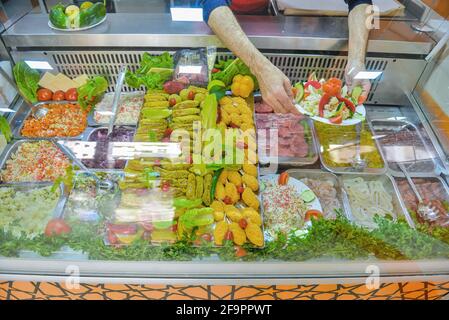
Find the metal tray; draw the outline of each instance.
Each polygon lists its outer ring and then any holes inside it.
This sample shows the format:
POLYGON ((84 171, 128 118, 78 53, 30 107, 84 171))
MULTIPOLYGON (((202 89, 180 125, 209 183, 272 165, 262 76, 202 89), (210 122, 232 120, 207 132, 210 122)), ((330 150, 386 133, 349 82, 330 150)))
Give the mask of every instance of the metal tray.
MULTIPOLYGON (((445 201, 449 203, 449 188, 447 184, 445 182, 442 177, 438 176, 433 176, 423 177, 419 176, 421 177, 412 177, 413 180, 420 179, 431 180, 428 182, 435 182, 440 184, 445 193, 444 198, 439 200, 445 201)), ((400 195, 402 202, 404 203, 404 207, 408 210, 406 203, 399 188, 399 181, 402 180, 406 182, 406 178, 404 177, 398 177, 394 179, 394 181, 400 195)), ((420 190, 419 185, 417 185, 418 191, 420 190)), ((411 188, 412 187, 408 186, 410 190, 411 188)))
MULTIPOLYGON (((83 138, 84 134, 89 126, 88 122, 86 125, 86 129, 79 135, 71 137, 64 136, 62 137, 28 137, 22 136, 21 132, 25 123, 25 120, 32 116, 31 113, 32 109, 30 107, 19 125, 16 125, 13 131, 13 134, 16 139, 39 140, 54 140, 58 139, 65 140, 79 140, 83 138)), ((50 104, 77 104, 77 101, 46 101, 44 102, 39 102, 33 105, 33 108, 40 108, 45 105, 50 104)))
POLYGON ((409 214, 403 202, 396 184, 391 176, 387 174, 378 175, 368 174, 360 174, 356 175, 352 174, 344 174, 339 177, 341 186, 344 192, 343 194, 346 199, 344 201, 344 205, 346 205, 346 210, 350 219, 355 223, 358 224, 357 220, 354 217, 350 203, 350 198, 348 193, 344 185, 344 180, 359 177, 363 178, 365 181, 380 180, 384 187, 387 192, 392 195, 393 199, 393 206, 396 216, 392 218, 396 221, 398 217, 403 216, 406 220, 410 227, 414 228, 415 227, 414 223, 409 214))
MULTIPOLYGON (((405 177, 398 167, 396 161, 388 161, 388 153, 385 149, 387 146, 382 143, 382 137, 377 137, 386 131, 397 133, 405 131, 414 133, 422 146, 410 144, 405 146, 413 148, 412 154, 419 157, 419 154, 427 155, 430 157, 419 160, 419 163, 412 161, 407 161, 405 160, 401 163, 404 163, 410 176, 415 177, 422 177, 437 176, 437 165, 430 149, 421 134, 419 129, 415 125, 408 121, 402 120, 387 119, 383 120, 372 120, 371 123, 374 133, 385 157, 384 158, 388 165, 388 170, 390 174, 396 177, 405 177), (420 146, 421 151, 417 150, 420 146)), ((391 154, 398 154, 401 150, 392 150, 391 154)), ((401 147, 401 145, 399 144, 393 147, 401 147)))
MULTIPOLYGON (((376 138, 375 140, 375 145, 383 163, 383 167, 379 168, 366 168, 362 171, 359 171, 352 167, 334 167, 327 165, 324 159, 322 151, 322 146, 318 135, 317 130, 314 130, 314 134, 316 135, 316 139, 318 147, 320 161, 323 167, 327 170, 334 173, 341 174, 370 174, 379 175, 387 173, 387 166, 385 160, 385 158, 376 138)), ((374 137, 374 133, 370 123, 368 122, 364 122, 365 129, 370 131, 372 136, 374 137)))
MULTIPOLYGON (((37 189, 46 187, 54 185, 53 183, 45 182, 35 182, 30 183, 26 182, 27 183, 8 183, 0 184, 0 188, 13 188, 18 191, 29 191, 33 189, 37 189)), ((62 218, 64 209, 67 199, 67 195, 63 184, 60 184, 59 188, 60 190, 60 194, 59 199, 53 211, 52 218, 62 218)))
MULTIPOLYGON (((0 157, 0 170, 6 169, 5 168, 6 162, 10 159, 11 155, 17 151, 21 144, 26 143, 30 143, 37 142, 41 140, 48 141, 48 139, 41 139, 29 140, 24 139, 16 141, 14 143, 10 144, 9 143, 3 152, 0 157)), ((35 184, 38 183, 49 183, 49 181, 28 181, 30 182, 7 183, 10 184, 33 183, 35 184)), ((71 156, 59 148, 58 145, 53 142, 52 143, 59 149, 60 149, 69 160, 73 160, 71 156)), ((3 180, 0 180, 0 185, 7 184, 2 182, 2 181, 3 180)))
POLYGON ((287 171, 291 177, 298 179, 308 178, 311 179, 323 181, 331 181, 333 184, 337 192, 337 199, 340 205, 340 208, 348 219, 351 217, 348 213, 344 204, 345 198, 345 192, 341 185, 340 186, 340 181, 338 177, 333 173, 317 169, 289 169, 287 171))
MULTIPOLYGON (((104 126, 109 124, 107 123, 101 123, 97 122, 94 118, 94 114, 96 110, 94 110, 89 114, 88 119, 88 123, 90 127, 104 126)), ((145 94, 145 92, 141 91, 136 91, 134 92, 123 92, 122 91, 121 96, 134 96, 139 97, 137 96, 142 96, 142 99, 144 99, 145 94)), ((139 121, 139 117, 135 123, 129 124, 116 124, 119 126, 137 126, 139 121)), ((109 96, 113 96, 115 92, 109 92, 104 95, 103 99, 104 99, 109 96)), ((142 103, 141 109, 143 107, 144 101, 142 103)), ((120 103, 119 106, 120 108, 120 103)), ((140 112, 139 115, 140 117, 140 112)))

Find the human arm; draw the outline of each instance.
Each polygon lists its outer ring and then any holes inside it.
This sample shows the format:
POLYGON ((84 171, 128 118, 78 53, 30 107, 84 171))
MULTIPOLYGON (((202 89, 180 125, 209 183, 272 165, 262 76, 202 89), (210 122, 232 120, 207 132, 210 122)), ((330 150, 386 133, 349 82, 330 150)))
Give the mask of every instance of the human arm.
POLYGON ((223 43, 228 48, 246 64, 257 78, 264 101, 273 107, 274 111, 278 113, 298 113, 293 104, 292 88, 289 79, 262 54, 251 42, 241 28, 230 9, 224 5, 219 6, 212 9, 205 5, 206 13, 205 17, 210 27, 223 43))
POLYGON ((345 74, 346 79, 345 79, 350 89, 357 85, 361 85, 363 90, 361 95, 366 99, 369 93, 371 86, 369 79, 353 79, 360 72, 365 70, 365 60, 369 34, 370 30, 366 23, 369 17, 368 8, 371 4, 371 0, 349 0, 348 3, 350 12, 348 18, 349 38, 348 57, 348 61, 345 74))

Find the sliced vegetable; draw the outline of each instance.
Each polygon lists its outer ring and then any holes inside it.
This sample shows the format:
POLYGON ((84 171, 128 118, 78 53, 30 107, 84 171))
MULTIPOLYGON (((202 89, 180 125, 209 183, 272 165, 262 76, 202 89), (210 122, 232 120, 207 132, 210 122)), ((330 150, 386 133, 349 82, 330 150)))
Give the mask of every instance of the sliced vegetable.
POLYGON ((69 234, 71 231, 71 227, 68 225, 66 223, 63 219, 53 219, 48 222, 46 227, 45 230, 45 236, 48 237, 56 236, 64 234, 69 234))
MULTIPOLYGON (((361 86, 357 86, 353 88, 351 95, 352 99, 358 103, 360 97, 363 91, 362 87, 361 86)), ((360 102, 359 104, 361 104, 360 102)))
POLYGON ((207 207, 208 208, 191 209, 186 211, 179 219, 179 223, 183 225, 183 227, 190 229, 194 227, 199 227, 209 225, 215 222, 213 214, 214 210, 215 209, 207 207))
POLYGON ((328 104, 332 96, 326 93, 321 97, 319 104, 319 116, 322 117, 324 116, 324 108, 326 104, 328 104))
POLYGON ((180 209, 178 208, 183 208, 190 209, 198 207, 202 204, 202 199, 195 199, 179 198, 175 198, 173 204, 175 208, 180 209))
POLYGON ((356 108, 353 102, 349 99, 345 98, 338 94, 337 96, 336 96, 338 100, 345 103, 345 104, 352 113, 354 113, 356 110, 356 108))
POLYGON ((301 82, 297 82, 294 87, 297 91, 295 95, 295 102, 298 103, 303 100, 304 94, 304 87, 301 82))
POLYGON ((281 173, 278 179, 278 184, 281 185, 286 185, 288 183, 289 175, 287 172, 282 172, 284 173, 281 173))
POLYGON ((87 83, 77 88, 78 102, 83 110, 88 110, 89 106, 93 107, 101 100, 108 87, 108 82, 103 76, 97 76, 87 81, 87 83))
POLYGON ((323 217, 323 215, 321 211, 313 209, 311 209, 306 212, 304 220, 306 221, 306 222, 311 220, 312 219, 319 219, 323 217))
POLYGON ((223 170, 223 168, 217 169, 214 173, 211 184, 210 195, 210 199, 214 199, 215 195, 215 194, 217 183, 221 174, 223 170))
POLYGON ((312 81, 308 81, 304 84, 304 88, 306 89, 310 86, 311 86, 316 89, 320 89, 321 87, 321 83, 319 81, 311 80, 312 81))
POLYGON ((315 72, 312 72, 309 76, 307 80, 308 81, 316 81, 318 80, 315 72))
POLYGON ((329 119, 329 121, 333 124, 341 124, 343 120, 343 115, 341 114, 339 115, 329 119))
POLYGON ((218 105, 217 101, 216 96, 212 94, 208 94, 203 102, 203 106, 201 110, 201 122, 203 130, 212 129, 216 127, 217 112, 218 105))
POLYGON ((303 201, 307 203, 312 202, 316 197, 312 190, 306 190, 302 192, 300 196, 303 201))

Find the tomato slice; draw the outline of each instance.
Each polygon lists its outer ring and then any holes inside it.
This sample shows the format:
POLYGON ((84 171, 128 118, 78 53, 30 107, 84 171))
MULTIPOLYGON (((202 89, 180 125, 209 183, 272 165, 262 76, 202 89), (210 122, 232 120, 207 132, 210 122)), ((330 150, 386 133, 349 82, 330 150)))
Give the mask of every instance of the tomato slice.
POLYGON ((278 179, 278 184, 281 185, 286 185, 288 183, 289 175, 287 172, 282 172, 284 173, 281 173, 278 179))
POLYGON ((337 116, 329 119, 329 121, 333 124, 341 124, 343 120, 343 115, 341 114, 337 116))
POLYGON ((321 211, 313 209, 311 209, 306 212, 304 220, 306 221, 306 222, 311 220, 312 218, 317 219, 319 219, 323 217, 321 211))
POLYGON ((247 255, 247 252, 243 247, 239 246, 234 246, 235 252, 235 256, 239 258, 241 258, 247 255))

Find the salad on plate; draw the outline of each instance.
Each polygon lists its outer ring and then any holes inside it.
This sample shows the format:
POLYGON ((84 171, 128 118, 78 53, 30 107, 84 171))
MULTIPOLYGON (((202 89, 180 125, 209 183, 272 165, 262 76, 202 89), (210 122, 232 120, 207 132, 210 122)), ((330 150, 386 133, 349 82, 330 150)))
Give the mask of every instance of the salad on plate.
POLYGON ((363 103, 366 99, 362 94, 362 87, 357 86, 350 92, 348 86, 344 85, 340 79, 335 78, 331 78, 327 80, 323 79, 318 80, 313 72, 305 83, 300 82, 294 85, 294 92, 297 109, 302 113, 309 116, 314 120, 329 124, 342 125, 353 125, 364 120, 366 112, 363 103))

